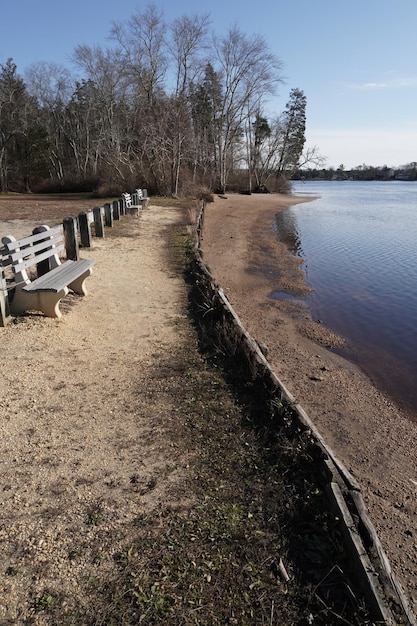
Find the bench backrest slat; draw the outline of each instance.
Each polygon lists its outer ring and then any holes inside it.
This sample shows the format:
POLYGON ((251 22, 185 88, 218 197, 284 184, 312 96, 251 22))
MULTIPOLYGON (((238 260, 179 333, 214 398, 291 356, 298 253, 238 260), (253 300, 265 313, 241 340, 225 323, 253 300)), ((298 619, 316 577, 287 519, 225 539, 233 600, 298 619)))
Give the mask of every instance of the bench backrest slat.
MULTIPOLYGON (((45 250, 44 252, 19 260, 14 261, 14 271, 16 272, 24 270, 37 264, 41 261, 51 257, 57 254, 63 250, 65 246, 62 242, 60 245, 56 245, 51 249, 45 250)), ((20 254, 20 258, 23 256, 19 253, 14 254, 20 254)), ((46 248, 43 246, 43 250, 46 248)), ((22 251, 25 252, 26 250, 22 251)))
POLYGON ((43 240, 47 240, 53 237, 62 237, 62 231, 60 226, 51 228, 49 230, 28 236, 24 238, 10 242, 5 245, 9 251, 13 251, 17 248, 21 248, 43 240))
MULTIPOLYGON (((53 237, 49 237, 49 232, 47 237, 45 237, 45 233, 41 233, 43 234, 43 240, 35 245, 18 246, 14 245, 17 243, 21 243, 22 240, 16 242, 12 242, 14 250, 11 250, 9 254, 12 262, 18 261, 20 259, 26 258, 32 255, 36 255, 40 252, 49 249, 54 248, 62 242, 62 237, 59 233, 53 237)), ((10 243, 5 246, 10 249, 10 243)))

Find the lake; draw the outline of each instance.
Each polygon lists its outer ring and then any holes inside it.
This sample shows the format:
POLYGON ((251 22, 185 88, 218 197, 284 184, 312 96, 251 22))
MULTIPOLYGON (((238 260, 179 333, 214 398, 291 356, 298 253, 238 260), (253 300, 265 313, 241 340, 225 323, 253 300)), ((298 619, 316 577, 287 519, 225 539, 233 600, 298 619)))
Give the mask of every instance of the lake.
POLYGON ((319 182, 293 183, 293 194, 303 196, 319 196, 317 200, 290 207, 276 216, 277 237, 288 244, 294 253, 302 258, 306 282, 312 287, 312 294, 302 299, 311 310, 313 317, 347 339, 346 347, 340 353, 357 363, 380 388, 417 419, 417 183, 401 181, 378 182, 325 181, 319 182))

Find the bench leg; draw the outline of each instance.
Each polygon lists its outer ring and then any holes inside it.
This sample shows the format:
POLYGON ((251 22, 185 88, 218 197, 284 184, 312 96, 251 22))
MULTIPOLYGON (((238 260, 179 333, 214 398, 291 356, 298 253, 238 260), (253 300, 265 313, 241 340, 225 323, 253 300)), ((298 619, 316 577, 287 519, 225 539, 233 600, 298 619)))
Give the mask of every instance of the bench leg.
POLYGON ((88 268, 84 273, 75 280, 69 284, 69 288, 76 293, 83 296, 89 295, 85 284, 86 279, 92 274, 92 268, 88 268))
POLYGON ((45 316, 55 318, 61 318, 62 314, 59 308, 59 304, 61 299, 68 294, 68 289, 65 287, 58 292, 50 291, 26 292, 21 289, 16 289, 16 291, 12 301, 10 307, 12 313, 20 314, 30 310, 35 310, 43 312, 45 316))

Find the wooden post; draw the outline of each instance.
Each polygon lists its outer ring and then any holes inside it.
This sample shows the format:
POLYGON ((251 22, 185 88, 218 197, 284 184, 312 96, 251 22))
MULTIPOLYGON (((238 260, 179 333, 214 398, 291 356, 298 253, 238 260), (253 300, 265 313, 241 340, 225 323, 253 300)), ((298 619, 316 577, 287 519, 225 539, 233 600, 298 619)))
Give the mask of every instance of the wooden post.
POLYGON ((74 260, 79 260, 79 249, 77 235, 77 230, 76 219, 72 217, 66 217, 63 221, 64 240, 66 251, 66 255, 67 259, 74 260))
POLYGON ((87 212, 84 211, 79 213, 78 217, 78 221, 80 233, 80 238, 81 246, 86 247, 91 247, 91 230, 90 223, 87 212))
POLYGON ((142 207, 147 207, 149 202, 149 199, 147 189, 142 189, 142 199, 141 203, 142 207))
MULTIPOLYGON (((38 277, 42 276, 48 272, 52 269, 51 262, 50 258, 48 258, 43 260, 36 264, 37 274, 38 277)), ((47 226, 39 226, 34 228, 32 232, 33 235, 45 232, 45 238, 40 241, 45 241, 50 238, 47 233, 47 230, 50 228, 47 226)))
POLYGON ((120 203, 121 215, 126 215, 126 202, 123 196, 122 196, 119 201, 120 203))
POLYGON ((120 220, 120 201, 118 200, 114 200, 112 204, 113 210, 113 216, 114 220, 120 220))
POLYGON ((5 277, 4 270, 3 266, 0 263, 0 327, 4 327, 11 321, 11 317, 8 298, 7 285, 5 277))
POLYGON ((103 213, 101 207, 94 207, 93 210, 94 221, 95 227, 95 236, 100 238, 104 238, 104 224, 103 213))
POLYGON ((105 203, 104 205, 104 209, 105 225, 108 227, 113 227, 113 214, 112 207, 110 203, 105 203))

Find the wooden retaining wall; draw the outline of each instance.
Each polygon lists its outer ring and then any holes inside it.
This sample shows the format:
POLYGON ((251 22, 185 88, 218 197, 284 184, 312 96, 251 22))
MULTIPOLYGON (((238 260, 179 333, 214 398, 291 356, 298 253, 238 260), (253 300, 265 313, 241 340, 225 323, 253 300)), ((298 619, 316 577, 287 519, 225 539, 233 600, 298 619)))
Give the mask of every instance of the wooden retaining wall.
POLYGON ((326 493, 330 507, 340 522, 340 526, 346 549, 374 620, 379 624, 393 625, 405 624, 416 626, 417 620, 410 610, 404 592, 396 578, 369 516, 362 496, 360 486, 327 444, 304 410, 273 371, 256 341, 248 334, 236 313, 231 306, 221 287, 217 285, 203 261, 201 246, 201 237, 203 229, 205 204, 203 202, 197 223, 197 236, 193 265, 195 292, 200 300, 198 305, 203 312, 202 317, 210 318, 211 333, 215 333, 218 344, 231 355, 239 366, 240 373, 250 381, 258 396, 263 398, 262 407, 270 413, 269 419, 279 419, 279 415, 289 415, 311 434, 322 453, 322 471, 327 477, 326 493))

